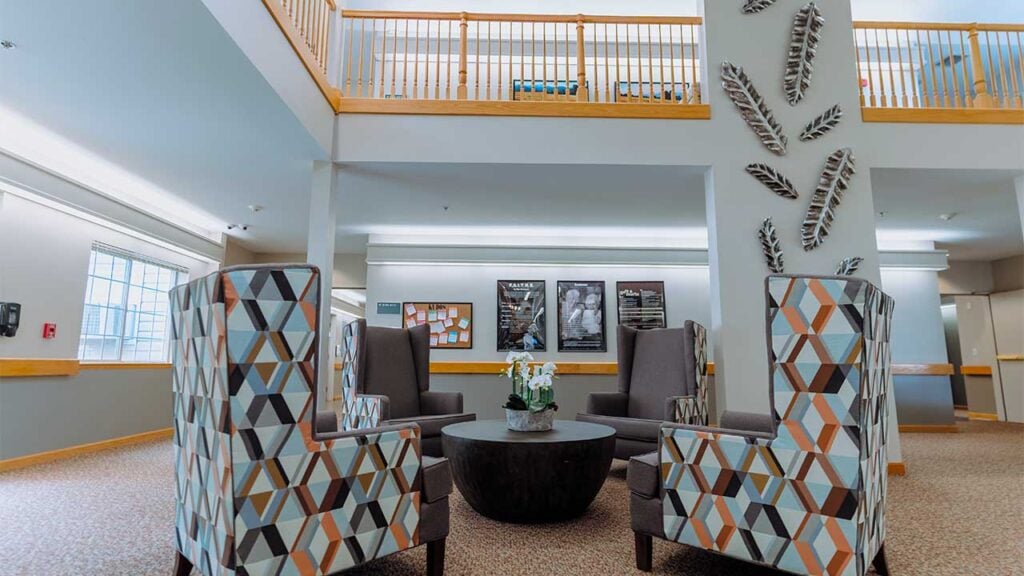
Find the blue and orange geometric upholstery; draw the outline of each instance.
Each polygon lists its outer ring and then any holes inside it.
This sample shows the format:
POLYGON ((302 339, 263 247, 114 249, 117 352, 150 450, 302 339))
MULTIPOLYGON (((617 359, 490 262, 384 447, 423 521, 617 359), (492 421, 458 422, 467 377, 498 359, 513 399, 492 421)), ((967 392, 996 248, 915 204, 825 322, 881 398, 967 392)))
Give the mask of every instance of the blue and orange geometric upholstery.
POLYGON ((327 435, 314 433, 312 425, 315 403, 320 281, 316 267, 298 266, 228 268, 171 291, 172 317, 174 449, 176 466, 176 544, 180 555, 203 575, 330 574, 419 544, 421 493, 421 461, 418 429, 414 426, 381 428, 327 435))
POLYGON ((770 276, 766 282, 771 395, 776 425, 774 435, 666 424, 661 428, 660 464, 664 538, 794 573, 863 576, 880 551, 885 539, 885 504, 887 473, 887 395, 891 389, 889 336, 894 301, 870 283, 856 278, 770 276))

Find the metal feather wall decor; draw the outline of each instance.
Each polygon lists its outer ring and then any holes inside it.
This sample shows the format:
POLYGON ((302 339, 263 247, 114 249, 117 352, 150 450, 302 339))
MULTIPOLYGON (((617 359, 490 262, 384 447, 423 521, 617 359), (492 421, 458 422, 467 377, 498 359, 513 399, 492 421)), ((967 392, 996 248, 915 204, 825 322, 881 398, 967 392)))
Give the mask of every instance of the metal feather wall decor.
POLYGON ((863 261, 863 258, 859 257, 848 257, 840 262, 836 270, 835 275, 840 276, 851 276, 856 272, 863 261))
POLYGON ((802 228, 802 243, 805 250, 811 250, 821 245, 829 233, 836 209, 841 202, 845 191, 849 186, 851 178, 855 172, 855 161, 852 151, 848 147, 833 152, 828 158, 817 187, 807 211, 802 228))
POLYGON ((799 195, 792 182, 777 170, 763 163, 755 163, 747 166, 746 171, 763 184, 770 190, 778 196, 791 199, 796 199, 799 195))
POLYGON ((758 232, 766 262, 769 269, 772 273, 784 273, 784 256, 775 226, 772 221, 771 217, 767 217, 763 222, 758 232))
POLYGON ((728 62, 723 62, 721 74, 722 84, 728 95, 740 112, 743 118, 758 136, 764 145, 770 150, 780 156, 786 154, 787 138, 765 102, 741 67, 737 67, 728 62))
POLYGON ((815 2, 811 2, 799 10, 795 17, 791 36, 791 40, 784 79, 784 87, 789 105, 796 105, 803 97, 810 84, 814 70, 813 63, 825 20, 815 2))
POLYGON ((800 137, 800 141, 809 141, 814 140, 826 134, 839 125, 843 115, 840 105, 836 104, 817 117, 805 127, 800 137))
POLYGON ((746 14, 755 14, 760 12, 767 8, 776 2, 776 0, 747 0, 742 9, 742 12, 746 14))

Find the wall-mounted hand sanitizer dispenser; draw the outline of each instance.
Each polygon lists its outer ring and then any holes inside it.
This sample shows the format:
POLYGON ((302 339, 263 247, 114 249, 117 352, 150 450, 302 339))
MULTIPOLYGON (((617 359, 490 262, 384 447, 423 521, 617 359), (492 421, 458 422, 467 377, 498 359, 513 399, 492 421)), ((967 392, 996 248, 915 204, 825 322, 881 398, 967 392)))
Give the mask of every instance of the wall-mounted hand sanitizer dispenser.
POLYGON ((19 326, 20 318, 21 304, 10 302, 0 302, 0 336, 14 337, 19 326))

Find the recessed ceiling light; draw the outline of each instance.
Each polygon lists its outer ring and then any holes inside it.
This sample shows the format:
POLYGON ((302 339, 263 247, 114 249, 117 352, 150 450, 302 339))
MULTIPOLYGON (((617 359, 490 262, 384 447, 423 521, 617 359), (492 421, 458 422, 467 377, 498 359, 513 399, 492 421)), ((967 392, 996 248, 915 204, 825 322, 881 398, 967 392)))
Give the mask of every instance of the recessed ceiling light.
POLYGON ((248 208, 251 212, 255 213, 259 212, 263 210, 263 207, 259 205, 253 204, 249 205, 248 204, 248 208))

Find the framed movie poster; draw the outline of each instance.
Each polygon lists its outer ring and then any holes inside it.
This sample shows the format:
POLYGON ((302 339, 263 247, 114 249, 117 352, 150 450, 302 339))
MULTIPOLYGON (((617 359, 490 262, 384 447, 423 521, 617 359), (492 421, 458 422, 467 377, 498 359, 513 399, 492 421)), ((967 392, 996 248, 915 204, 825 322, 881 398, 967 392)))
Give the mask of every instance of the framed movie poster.
POLYGON ((499 280, 497 284, 497 351, 546 351, 546 282, 541 281, 499 280))
POLYGON ((604 310, 605 283, 601 281, 557 281, 558 309, 558 350, 566 352, 603 352, 607 350, 604 310))
POLYGON ((664 282, 658 281, 645 281, 643 282, 617 282, 618 321, 620 325, 642 330, 663 328, 667 327, 664 282))
POLYGON ((430 328, 430 347, 440 349, 472 349, 473 335, 472 303, 424 303, 406 302, 401 305, 405 328, 412 328, 419 325, 428 324, 430 328))

